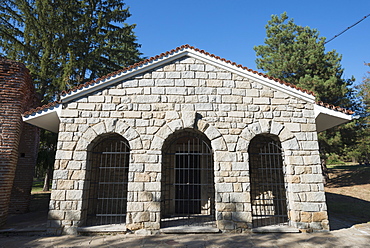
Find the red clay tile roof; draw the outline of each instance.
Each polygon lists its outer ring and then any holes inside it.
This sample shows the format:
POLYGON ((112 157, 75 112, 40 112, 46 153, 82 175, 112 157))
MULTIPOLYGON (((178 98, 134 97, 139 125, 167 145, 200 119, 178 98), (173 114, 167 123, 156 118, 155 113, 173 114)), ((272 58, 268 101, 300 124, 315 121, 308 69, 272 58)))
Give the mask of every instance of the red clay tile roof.
MULTIPOLYGON (((190 49, 201 53, 232 65, 238 67, 247 71, 280 83, 280 84, 285 85, 303 92, 309 94, 314 95, 314 92, 303 89, 293 84, 284 81, 253 70, 240 64, 230 61, 215 55, 186 44, 161 54, 142 61, 134 64, 130 66, 117 71, 111 73, 100 78, 81 84, 70 89, 66 91, 62 91, 61 94, 62 96, 71 93, 98 82, 109 78, 124 72, 135 69, 143 65, 172 54, 184 49, 190 49)), ((347 114, 353 114, 354 112, 340 107, 328 104, 322 102, 318 102, 317 104, 324 107, 347 114)), ((38 112, 56 105, 60 103, 59 101, 56 101, 29 111, 25 112, 24 115, 26 116, 36 112, 38 112)))
POLYGON ((315 103, 318 104, 316 105, 322 106, 326 108, 340 112, 351 115, 355 113, 354 111, 350 110, 348 110, 344 108, 330 104, 322 102, 323 101, 319 101, 315 103))
POLYGON ((130 66, 117 71, 111 73, 95 80, 84 83, 77 86, 71 89, 62 92, 61 95, 65 95, 70 93, 81 89, 95 83, 119 74, 136 68, 147 63, 149 63, 155 60, 177 52, 183 49, 190 49, 196 51, 214 58, 243 69, 268 79, 273 80, 280 83, 280 84, 288 86, 296 89, 308 94, 314 95, 314 92, 303 89, 294 85, 273 77, 271 77, 263 73, 255 71, 244 66, 240 64, 235 64, 237 63, 225 59, 215 55, 186 44, 161 54, 142 61, 134 64, 130 66))
POLYGON ((61 101, 53 101, 55 102, 51 102, 42 106, 32 109, 29 110, 24 113, 23 112, 23 116, 27 116, 32 114, 35 113, 40 112, 44 110, 55 106, 61 103, 61 101))

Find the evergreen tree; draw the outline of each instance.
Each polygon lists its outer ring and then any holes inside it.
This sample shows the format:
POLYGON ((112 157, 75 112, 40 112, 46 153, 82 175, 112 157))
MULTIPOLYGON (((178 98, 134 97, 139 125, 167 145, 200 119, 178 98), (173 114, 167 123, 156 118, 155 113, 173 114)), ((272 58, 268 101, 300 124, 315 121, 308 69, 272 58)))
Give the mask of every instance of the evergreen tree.
MULTIPOLYGON (((11 59, 24 63, 30 71, 37 90, 44 104, 57 99, 56 93, 83 82, 92 80, 139 61, 141 54, 137 49, 141 46, 137 43, 133 30, 135 26, 124 23, 130 14, 123 1, 117 0, 0 0, 0 53, 11 59)), ((37 171, 46 174, 44 189, 48 189, 56 148, 57 135, 43 130, 40 145, 37 171)))
POLYGON ((37 89, 45 103, 55 98, 55 93, 82 82, 92 80, 116 70, 139 61, 140 57, 139 46, 136 42, 136 38, 133 31, 135 25, 129 25, 124 22, 130 14, 123 1, 109 0, 0 0, 0 47, 4 55, 9 58, 24 63, 30 70, 37 89))
MULTIPOLYGON (((368 71, 367 76, 363 80, 361 84, 357 86, 359 99, 361 99, 362 103, 363 111, 358 113, 361 117, 356 123, 357 134, 355 138, 354 144, 354 148, 349 152, 358 162, 363 163, 369 165, 370 161, 370 71, 368 71)), ((365 65, 370 67, 370 63, 366 63, 365 65)))
MULTIPOLYGON (((370 70, 369 72, 368 70, 366 78, 365 76, 362 83, 357 87, 359 90, 358 96, 362 99, 363 107, 367 115, 365 116, 368 123, 369 125, 370 123, 370 119, 369 121, 368 116, 370 113, 370 70)), ((365 65, 370 67, 370 63, 365 63, 365 65)))
MULTIPOLYGON (((343 79, 343 69, 341 66, 341 57, 335 50, 327 52, 325 50, 325 42, 326 38, 320 37, 318 31, 309 27, 303 27, 295 24, 293 19, 289 19, 285 12, 279 16, 273 14, 266 27, 266 32, 265 45, 254 46, 257 56, 256 63, 258 68, 263 70, 269 75, 278 78, 302 88, 313 91, 316 97, 316 101, 321 101, 353 110, 358 110, 357 106, 354 101, 355 97, 353 91, 350 87, 354 81, 354 78, 348 79, 343 79)), ((335 156, 341 159, 348 159, 348 155, 355 149, 355 139, 357 136, 357 127, 355 121, 347 124, 324 131, 319 134, 320 152, 324 168, 325 166, 325 160, 330 156, 335 156)))
POLYGON ((319 37, 319 32, 315 29, 300 26, 294 23, 293 19, 288 20, 287 14, 285 12, 279 16, 273 14, 266 27, 266 34, 265 45, 254 46, 257 56, 256 63, 258 68, 263 70, 269 75, 286 81, 304 89, 310 90, 315 93, 317 101, 321 101, 345 107, 349 106, 348 96, 351 92, 349 87, 355 79, 346 80, 342 79, 343 71, 341 67, 341 56, 333 50, 329 52, 325 52, 325 37, 319 37))

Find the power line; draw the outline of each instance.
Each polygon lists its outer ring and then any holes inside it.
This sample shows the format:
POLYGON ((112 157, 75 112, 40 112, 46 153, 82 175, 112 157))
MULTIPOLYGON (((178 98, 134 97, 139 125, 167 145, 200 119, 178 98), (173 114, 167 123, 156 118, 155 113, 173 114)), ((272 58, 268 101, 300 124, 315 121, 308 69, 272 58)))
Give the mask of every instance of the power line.
POLYGON ((363 17, 363 18, 352 25, 348 27, 344 30, 330 39, 323 44, 326 44, 339 36, 350 29, 358 24, 368 17, 370 16, 370 14, 367 15, 363 17))

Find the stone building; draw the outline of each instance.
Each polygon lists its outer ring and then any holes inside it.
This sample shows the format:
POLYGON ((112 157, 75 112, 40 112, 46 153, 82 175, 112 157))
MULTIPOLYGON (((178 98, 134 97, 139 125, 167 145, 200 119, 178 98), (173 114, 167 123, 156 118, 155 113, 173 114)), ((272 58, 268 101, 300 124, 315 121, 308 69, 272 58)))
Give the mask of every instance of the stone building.
POLYGON ((317 132, 351 120, 351 112, 338 107, 317 103, 312 93, 285 82, 254 71, 198 49, 185 45, 62 93, 61 101, 25 113, 24 120, 29 123, 59 133, 59 137, 50 205, 48 229, 51 233, 74 234, 89 227, 98 230, 130 230, 151 233, 186 226, 202 231, 206 227, 225 232, 237 232, 268 226, 284 225, 301 229, 317 231, 329 229, 317 136, 317 132))
POLYGON ((4 225, 7 219, 8 213, 24 213, 28 211, 35 164, 37 156, 39 135, 38 128, 32 125, 23 123, 22 118, 22 113, 37 106, 37 100, 30 74, 24 65, 0 56, 0 192, 0 226, 4 225))

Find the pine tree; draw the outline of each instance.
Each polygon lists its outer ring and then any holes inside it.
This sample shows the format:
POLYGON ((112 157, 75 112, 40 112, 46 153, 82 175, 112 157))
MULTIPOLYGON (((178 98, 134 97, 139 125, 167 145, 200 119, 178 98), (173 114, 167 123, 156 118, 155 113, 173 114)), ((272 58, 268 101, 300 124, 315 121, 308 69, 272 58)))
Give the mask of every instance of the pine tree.
MULTIPOLYGON (((137 43, 133 30, 135 26, 124 23, 130 14, 123 1, 117 0, 0 0, 0 53, 11 59, 24 63, 30 71, 37 90, 44 104, 56 99, 59 92, 73 86, 107 74, 139 61, 141 54, 137 49, 141 46, 137 43)), ((47 190, 54 161, 57 135, 44 130, 42 131, 38 160, 38 170, 47 174, 44 187, 47 190)))
MULTIPOLYGON (((316 97, 316 101, 321 101, 353 110, 357 110, 357 105, 353 103, 355 98, 351 86, 355 79, 343 79, 343 69, 341 66, 341 56, 334 50, 327 52, 325 50, 325 37, 321 37, 318 31, 309 27, 303 27, 295 24, 293 19, 289 19, 287 13, 285 12, 279 16, 273 14, 266 27, 266 32, 265 45, 254 46, 257 56, 256 63, 258 68, 263 70, 269 75, 284 80, 297 86, 314 92, 316 97)), ((319 134, 320 153, 323 161, 323 165, 325 165, 325 159, 334 154, 342 159, 348 159, 348 154, 354 150, 355 140, 354 140, 357 135, 356 123, 352 122, 347 124, 324 131, 319 134)))
POLYGON ((136 42, 136 38, 133 31, 135 25, 129 25, 125 23, 130 14, 123 1, 109 0, 2 0, 0 6, 0 47, 4 55, 11 59, 25 63, 30 70, 37 89, 45 103, 55 98, 55 93, 77 84, 94 79, 139 61, 141 55, 138 49, 140 45, 136 42))
MULTIPOLYGON (((369 165, 370 161, 370 71, 368 71, 361 84, 357 86, 358 92, 358 96, 362 103, 362 112, 358 112, 361 118, 356 121, 356 130, 357 130, 355 139, 354 144, 354 149, 350 150, 352 157, 356 158, 358 162, 363 163, 369 165)), ((370 67, 370 63, 366 63, 365 65, 370 67)))
POLYGON ((287 12, 278 16, 273 14, 266 27, 266 34, 265 45, 254 46, 257 56, 256 63, 258 68, 263 70, 269 75, 284 80, 297 86, 314 92, 317 100, 345 107, 349 106, 348 96, 351 92, 349 87, 355 79, 346 80, 342 79, 343 71, 341 67, 341 56, 334 51, 325 52, 325 37, 319 37, 319 32, 315 29, 300 26, 294 23, 293 19, 288 20, 287 12))

